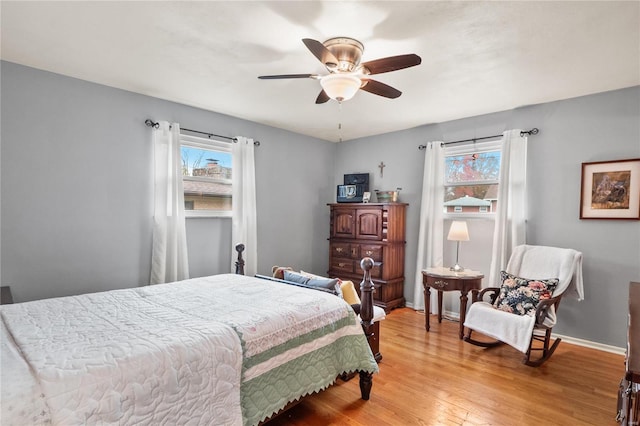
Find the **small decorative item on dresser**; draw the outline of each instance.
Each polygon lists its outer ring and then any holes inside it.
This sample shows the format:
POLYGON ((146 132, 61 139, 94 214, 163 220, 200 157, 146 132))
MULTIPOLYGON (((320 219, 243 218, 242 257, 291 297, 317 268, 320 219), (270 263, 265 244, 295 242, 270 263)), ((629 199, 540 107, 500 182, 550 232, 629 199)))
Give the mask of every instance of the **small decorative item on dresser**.
POLYGON ((356 174, 345 174, 343 180, 344 184, 338 185, 336 201, 339 203, 358 203, 363 201, 364 193, 369 190, 369 173, 358 173, 356 174))
POLYGON ((387 203, 391 202, 393 203, 398 202, 398 199, 399 193, 402 188, 398 188, 394 191, 383 191, 375 190, 376 194, 377 200, 380 203, 387 203))

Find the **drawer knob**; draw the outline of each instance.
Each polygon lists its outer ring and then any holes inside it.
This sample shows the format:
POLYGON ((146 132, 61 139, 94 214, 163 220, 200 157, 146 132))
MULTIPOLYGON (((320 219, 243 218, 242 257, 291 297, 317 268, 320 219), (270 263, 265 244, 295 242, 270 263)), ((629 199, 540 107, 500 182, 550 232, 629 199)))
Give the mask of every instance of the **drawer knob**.
POLYGON ((343 248, 341 247, 337 247, 335 248, 336 252, 341 253, 343 252, 343 248))
POLYGON ((446 281, 438 280, 433 283, 433 287, 439 288, 443 288, 447 286, 448 284, 448 282, 446 281))
POLYGON ((344 267, 348 264, 344 263, 339 263, 339 265, 338 263, 339 267, 344 267))
POLYGON ((368 250, 365 252, 367 256, 371 256, 373 253, 373 251, 372 250, 368 250))

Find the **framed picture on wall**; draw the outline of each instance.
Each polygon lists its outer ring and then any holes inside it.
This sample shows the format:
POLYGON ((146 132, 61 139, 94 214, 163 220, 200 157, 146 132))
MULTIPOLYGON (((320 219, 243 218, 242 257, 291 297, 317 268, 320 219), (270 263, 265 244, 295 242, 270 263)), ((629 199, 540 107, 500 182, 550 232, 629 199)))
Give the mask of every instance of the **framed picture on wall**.
POLYGON ((581 194, 580 219, 613 219, 640 220, 640 159, 635 159, 608 161, 582 163, 581 194))

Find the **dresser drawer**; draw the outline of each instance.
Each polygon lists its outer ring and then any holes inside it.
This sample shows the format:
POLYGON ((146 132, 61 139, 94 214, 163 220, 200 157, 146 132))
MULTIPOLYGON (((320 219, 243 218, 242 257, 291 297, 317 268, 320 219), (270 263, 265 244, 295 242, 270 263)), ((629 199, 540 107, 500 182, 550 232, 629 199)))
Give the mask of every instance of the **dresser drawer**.
POLYGON ((348 243, 331 243, 331 257, 346 258, 350 258, 351 256, 351 245, 348 243))
POLYGON ((363 257, 371 257, 374 261, 378 262, 382 261, 382 253, 383 249, 381 245, 377 245, 362 244, 360 247, 360 255, 363 257))
POLYGON ((352 274, 354 273, 354 261, 349 259, 336 258, 332 258, 330 268, 333 273, 337 275, 340 272, 352 274))
POLYGON ((357 244, 343 243, 339 243, 331 242, 331 257, 350 258, 348 259, 360 260, 361 256, 360 251, 360 246, 357 244))

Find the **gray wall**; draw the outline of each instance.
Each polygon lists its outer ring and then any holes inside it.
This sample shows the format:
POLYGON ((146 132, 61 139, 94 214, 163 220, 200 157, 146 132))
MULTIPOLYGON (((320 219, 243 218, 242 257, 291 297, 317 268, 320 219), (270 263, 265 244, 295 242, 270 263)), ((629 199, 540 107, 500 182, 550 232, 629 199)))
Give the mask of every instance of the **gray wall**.
MULTIPOLYGON (((539 127, 540 135, 530 137, 529 152, 530 216, 527 230, 529 243, 570 247, 583 251, 586 301, 563 300, 557 333, 620 347, 625 347, 628 281, 640 279, 640 222, 634 221, 578 220, 581 162, 640 157, 640 87, 633 88, 410 129, 405 131, 335 144, 238 119, 1 61, 1 262, 1 284, 11 286, 16 302, 147 284, 151 252, 151 134, 143 122, 147 118, 180 122, 182 126, 227 135, 245 135, 262 141, 256 151, 259 271, 266 274, 275 263, 323 274, 328 265, 328 202, 335 202, 335 188, 345 173, 370 172, 372 189, 389 190, 401 186, 401 201, 408 202, 405 298, 412 304, 424 154, 416 146, 431 140, 450 140, 501 133, 505 129, 539 127), (377 166, 382 160, 387 165, 381 178, 377 166)), ((198 276, 229 271, 230 219, 189 219, 187 225, 191 275, 198 276)), ((466 245, 460 257, 472 268, 476 260, 466 245)))
MULTIPOLYGON (((523 107, 510 111, 463 119, 339 144, 335 164, 335 184, 340 183, 343 173, 370 172, 373 179, 372 189, 387 190, 402 186, 401 201, 410 203, 407 216, 407 240, 405 297, 409 303, 413 303, 414 294, 418 231, 424 154, 417 149, 418 145, 434 140, 454 140, 498 134, 513 128, 529 129, 537 126, 541 133, 530 137, 528 150, 529 218, 527 225, 528 243, 574 248, 584 253, 584 271, 585 299, 581 303, 565 297, 562 302, 556 333, 618 347, 625 347, 629 281, 640 279, 640 221, 579 220, 581 162, 640 158, 640 87, 621 90, 550 103, 523 107), (384 177, 380 178, 377 166, 381 161, 385 161, 384 177)), ((473 267, 478 259, 473 258, 465 246, 466 265, 473 267)))
MULTIPOLYGON (((11 286, 15 301, 23 301, 148 284, 151 252, 152 182, 151 172, 152 150, 150 129, 143 124, 146 118, 179 122, 184 127, 232 136, 241 135, 260 140, 261 146, 256 149, 259 272, 268 273, 272 265, 287 263, 312 271, 326 271, 328 213, 325 204, 333 196, 332 181, 335 144, 227 116, 1 61, 0 75, 1 81, 1 283, 11 286)), ((231 219, 188 219, 187 226, 191 277, 230 271, 231 219)))

